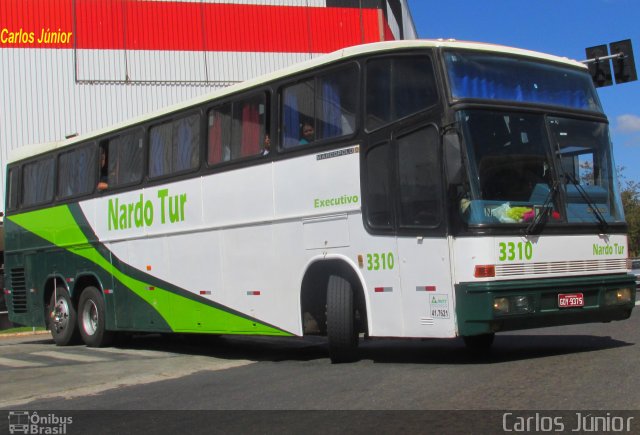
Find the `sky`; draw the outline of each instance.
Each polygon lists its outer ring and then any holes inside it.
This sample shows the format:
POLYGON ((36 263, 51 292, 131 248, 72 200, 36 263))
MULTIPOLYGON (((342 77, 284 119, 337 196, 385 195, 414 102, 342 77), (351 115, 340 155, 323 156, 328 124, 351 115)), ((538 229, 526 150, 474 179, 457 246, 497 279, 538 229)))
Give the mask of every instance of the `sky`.
MULTIPOLYGON (((445 38, 492 43, 538 51, 579 60, 586 59, 585 48, 627 39, 632 40, 636 69, 640 74, 640 0, 407 0, 420 38, 445 38)), ((598 88, 598 94, 609 120, 616 165, 623 168, 622 175, 626 179, 640 182, 640 80, 613 86, 598 88)))

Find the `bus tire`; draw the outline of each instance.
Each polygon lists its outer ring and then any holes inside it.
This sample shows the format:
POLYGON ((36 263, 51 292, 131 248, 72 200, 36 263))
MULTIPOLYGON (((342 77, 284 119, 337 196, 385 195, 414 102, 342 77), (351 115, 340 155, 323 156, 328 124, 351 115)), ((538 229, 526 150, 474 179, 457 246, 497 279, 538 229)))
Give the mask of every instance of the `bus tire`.
POLYGON ((329 355, 332 363, 336 363, 351 362, 357 360, 358 332, 356 326, 355 315, 354 296, 351 284, 345 279, 339 276, 332 275, 329 279, 327 287, 327 331, 329 351, 329 355))
POLYGON ((50 303, 47 310, 47 325, 57 346, 65 346, 79 343, 79 335, 77 323, 77 313, 72 299, 68 291, 65 287, 57 287, 55 292, 51 296, 50 303))
POLYGON ((488 353, 493 343, 495 337, 495 333, 486 333, 478 335, 470 336, 464 336, 463 338, 466 347, 468 351, 474 354, 481 354, 488 353))
POLYGON ((114 332, 106 330, 105 305, 102 295, 96 287, 90 286, 84 289, 80 297, 78 315, 78 323, 81 337, 85 344, 90 347, 104 347, 109 345, 113 342, 114 332))

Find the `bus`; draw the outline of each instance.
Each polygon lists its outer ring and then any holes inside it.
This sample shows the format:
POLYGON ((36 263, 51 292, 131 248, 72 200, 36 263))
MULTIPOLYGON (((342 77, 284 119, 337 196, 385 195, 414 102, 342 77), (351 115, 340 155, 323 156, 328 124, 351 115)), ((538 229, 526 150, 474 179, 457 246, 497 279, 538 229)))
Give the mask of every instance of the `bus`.
POLYGON ((117 335, 135 333, 181 333, 289 336, 326 335, 332 363, 356 360, 360 338, 463 338, 469 349, 488 350, 497 332, 551 326, 629 319, 635 304, 635 280, 628 270, 628 243, 607 120, 586 66, 568 59, 510 47, 450 40, 378 42, 344 49, 114 127, 55 143, 20 148, 7 165, 6 220, 6 295, 12 322, 49 328, 57 346, 83 341, 90 347, 108 346, 117 335))

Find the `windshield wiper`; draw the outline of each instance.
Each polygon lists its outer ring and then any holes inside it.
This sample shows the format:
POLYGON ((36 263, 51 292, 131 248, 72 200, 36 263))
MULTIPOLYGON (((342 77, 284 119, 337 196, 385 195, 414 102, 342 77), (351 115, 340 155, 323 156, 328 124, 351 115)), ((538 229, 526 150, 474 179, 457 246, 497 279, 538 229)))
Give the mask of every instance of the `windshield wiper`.
POLYGON ((542 205, 541 209, 539 213, 535 214, 534 218, 528 225, 525 230, 525 234, 534 234, 539 232, 549 220, 549 216, 551 212, 553 207, 553 203, 558 190, 558 182, 554 181, 549 192, 542 205))
POLYGON ((590 197, 584 189, 571 174, 565 172, 563 175, 573 184, 578 192, 582 198, 592 211, 594 215, 598 221, 600 230, 604 233, 608 229, 609 225, 608 223, 598 208, 590 197))

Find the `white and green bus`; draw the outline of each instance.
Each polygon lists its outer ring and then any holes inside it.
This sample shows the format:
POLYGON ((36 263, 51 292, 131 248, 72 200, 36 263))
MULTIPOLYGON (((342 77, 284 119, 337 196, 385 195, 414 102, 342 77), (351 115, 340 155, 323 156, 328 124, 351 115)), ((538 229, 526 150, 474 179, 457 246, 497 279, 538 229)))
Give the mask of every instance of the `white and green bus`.
POLYGON ((559 57, 495 45, 449 41, 397 41, 348 48, 121 125, 61 142, 19 149, 7 166, 6 219, 6 296, 12 322, 49 327, 58 346, 82 340, 89 346, 107 346, 118 333, 144 332, 298 336, 326 335, 332 361, 354 360, 360 337, 461 338, 472 348, 489 347, 496 332, 539 327, 627 319, 636 303, 634 277, 628 273, 626 229, 606 119, 588 71, 582 64, 559 57))

